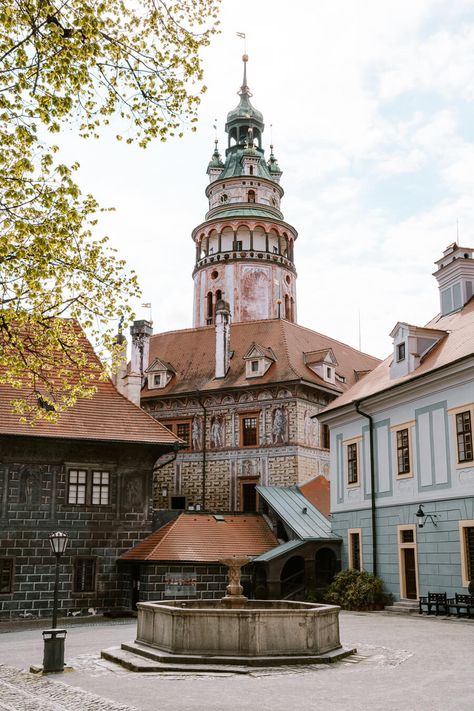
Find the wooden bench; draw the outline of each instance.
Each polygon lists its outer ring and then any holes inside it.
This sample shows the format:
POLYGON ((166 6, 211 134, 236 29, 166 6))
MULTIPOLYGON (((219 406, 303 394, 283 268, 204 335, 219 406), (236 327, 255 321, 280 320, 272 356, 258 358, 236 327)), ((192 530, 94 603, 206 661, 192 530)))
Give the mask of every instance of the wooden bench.
POLYGON ((448 606, 456 608, 457 617, 461 617, 461 610, 465 610, 467 617, 471 618, 471 612, 474 612, 474 595, 465 594, 461 594, 455 593, 455 598, 448 599, 448 606))
POLYGON ((428 595, 419 598, 419 614, 423 614, 423 608, 426 607, 427 615, 431 614, 433 607, 436 615, 443 614, 450 615, 449 606, 446 593, 434 593, 428 592, 428 595))

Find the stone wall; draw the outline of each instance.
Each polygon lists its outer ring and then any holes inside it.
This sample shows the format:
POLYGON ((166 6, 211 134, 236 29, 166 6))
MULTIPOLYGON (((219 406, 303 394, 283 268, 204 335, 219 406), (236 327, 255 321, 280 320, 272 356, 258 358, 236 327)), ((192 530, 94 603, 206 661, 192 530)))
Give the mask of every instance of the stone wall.
POLYGON ((0 511, 0 559, 13 561, 13 590, 0 595, 0 617, 30 616, 43 617, 51 615, 54 586, 55 564, 48 538, 51 532, 59 530, 69 533, 69 543, 65 554, 60 560, 59 606, 61 615, 99 611, 122 605, 123 582, 117 578, 117 557, 141 541, 152 531, 151 484, 153 463, 157 456, 157 448, 148 446, 107 445, 73 442, 35 441, 33 446, 28 439, 4 437, 0 443, 0 480, 3 493, 0 511), (68 505, 66 496, 68 469, 73 468, 108 470, 111 474, 110 504, 106 505, 68 505), (74 592, 74 572, 79 558, 95 559, 95 579, 91 592, 74 592))
MULTIPOLYGON (((218 599, 226 595, 227 577, 227 567, 217 564, 178 564, 170 562, 159 564, 140 564, 140 590, 139 601, 146 602, 157 600, 192 599, 218 599), (195 592, 179 592, 175 595, 166 594, 166 588, 170 591, 169 578, 174 575, 181 576, 190 580, 195 580, 195 592)), ((248 572, 242 574, 242 583, 245 587, 244 593, 249 594, 250 574, 248 572)), ((129 567, 126 563, 120 564, 122 579, 126 581, 129 567)), ((124 600, 127 593, 125 589, 124 600)))

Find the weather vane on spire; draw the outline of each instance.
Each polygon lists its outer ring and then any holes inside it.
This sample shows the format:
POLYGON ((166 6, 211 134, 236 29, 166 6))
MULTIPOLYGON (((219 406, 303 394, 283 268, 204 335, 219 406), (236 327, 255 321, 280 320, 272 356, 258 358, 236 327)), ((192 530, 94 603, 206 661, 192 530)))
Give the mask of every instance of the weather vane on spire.
MULTIPOLYGON (((238 32, 237 31, 236 35, 244 40, 244 57, 247 57, 247 52, 246 37, 246 33, 238 32)), ((244 61, 246 61, 245 59, 244 61)))

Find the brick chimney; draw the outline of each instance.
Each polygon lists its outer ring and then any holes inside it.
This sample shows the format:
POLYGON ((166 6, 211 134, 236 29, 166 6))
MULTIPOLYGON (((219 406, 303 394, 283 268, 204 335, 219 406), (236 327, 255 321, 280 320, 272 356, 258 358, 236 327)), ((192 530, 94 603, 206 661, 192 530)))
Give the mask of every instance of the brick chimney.
POLYGON ((229 303, 221 299, 216 302, 215 321, 215 336, 216 340, 215 365, 215 378, 224 378, 229 368, 230 360, 230 334, 231 316, 229 303))

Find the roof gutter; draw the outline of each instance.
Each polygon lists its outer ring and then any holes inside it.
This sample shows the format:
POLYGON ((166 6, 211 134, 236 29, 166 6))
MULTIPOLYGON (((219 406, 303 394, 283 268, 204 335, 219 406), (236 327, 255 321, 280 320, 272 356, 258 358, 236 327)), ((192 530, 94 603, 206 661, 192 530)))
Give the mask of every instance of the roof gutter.
POLYGON ((375 468, 374 445, 374 428, 372 416, 360 409, 361 401, 355 401, 354 406, 357 413, 369 420, 369 439, 370 461, 371 504, 371 520, 372 542, 372 572, 375 577, 377 574, 377 539, 376 516, 375 483, 375 468))

